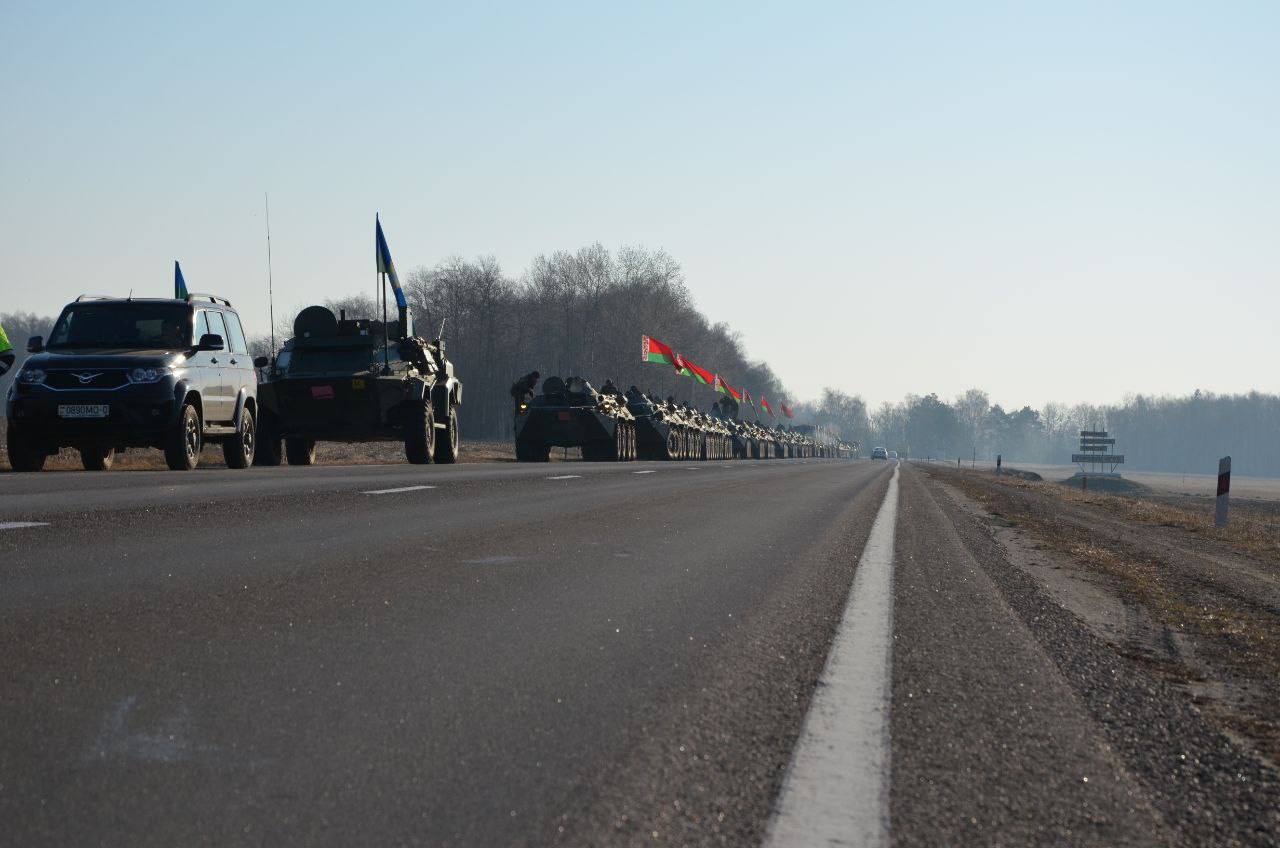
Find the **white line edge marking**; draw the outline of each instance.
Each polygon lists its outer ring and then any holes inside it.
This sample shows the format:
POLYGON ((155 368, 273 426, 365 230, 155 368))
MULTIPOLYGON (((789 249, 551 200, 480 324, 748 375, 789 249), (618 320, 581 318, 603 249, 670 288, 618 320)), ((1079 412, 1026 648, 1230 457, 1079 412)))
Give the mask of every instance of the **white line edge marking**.
POLYGON ((30 528, 49 526, 49 522, 0 522, 0 531, 7 530, 30 528))
POLYGON ((435 489, 435 486, 425 485, 410 486, 386 489, 363 491, 362 494, 369 495, 378 495, 391 494, 422 490, 435 489))
POLYGON ((582 475, 574 475, 563 475, 547 477, 546 480, 558 480, 575 479, 579 479, 582 475))
POLYGON ((805 720, 769 824, 764 845, 768 848, 843 845, 878 847, 889 845, 890 731, 894 543, 897 517, 899 470, 896 466, 858 564, 850 597, 805 720))
POLYGON ((631 473, 639 475, 642 474, 652 474, 657 472, 654 470, 641 470, 639 471, 635 471, 631 473))

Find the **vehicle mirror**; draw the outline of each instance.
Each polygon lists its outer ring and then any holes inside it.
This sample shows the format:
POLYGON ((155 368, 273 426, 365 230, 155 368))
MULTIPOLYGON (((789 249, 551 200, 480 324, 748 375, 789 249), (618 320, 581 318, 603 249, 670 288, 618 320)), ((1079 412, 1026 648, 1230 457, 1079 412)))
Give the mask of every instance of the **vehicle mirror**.
POLYGON ((225 343, 222 335, 211 333, 207 333, 202 336, 198 346, 198 350, 205 351, 221 351, 225 349, 225 343))
POLYGON ((43 337, 38 335, 29 338, 27 345, 27 351, 31 353, 37 353, 42 352, 44 348, 43 337))
POLYGON ((265 368, 269 366, 270 362, 269 358, 265 356, 258 356, 253 361, 254 366, 257 368, 265 368))

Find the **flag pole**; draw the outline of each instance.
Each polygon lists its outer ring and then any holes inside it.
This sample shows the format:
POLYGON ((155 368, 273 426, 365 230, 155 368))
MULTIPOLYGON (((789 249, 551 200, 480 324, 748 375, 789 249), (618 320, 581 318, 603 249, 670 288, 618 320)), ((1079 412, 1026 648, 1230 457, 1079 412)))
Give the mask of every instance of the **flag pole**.
POLYGON ((274 329, 273 286, 272 260, 269 215, 269 198, 268 193, 264 192, 264 203, 266 219, 266 227, 268 262, 268 278, 269 312, 271 347, 271 359, 274 360, 276 353, 276 345, 274 329))

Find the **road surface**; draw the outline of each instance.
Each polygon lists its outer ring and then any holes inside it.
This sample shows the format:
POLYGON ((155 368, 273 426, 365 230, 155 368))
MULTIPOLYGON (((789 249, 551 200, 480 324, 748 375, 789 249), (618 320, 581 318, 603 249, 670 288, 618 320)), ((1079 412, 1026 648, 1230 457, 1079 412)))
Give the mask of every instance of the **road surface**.
POLYGON ((841 844, 1263 844, 1269 836, 1244 791, 1198 792, 1186 772, 1188 753, 1215 773, 1238 765, 1186 707, 1166 703, 1015 572, 918 469, 883 462, 798 460, 757 462, 333 467, 0 476, 0 844, 361 844, 481 845, 796 844, 828 827, 849 835, 841 844), (867 542, 890 502, 895 511, 881 558, 867 542), (819 781, 810 768, 830 755, 854 765, 819 781), (821 802, 822 793, 858 798, 855 812, 821 802))

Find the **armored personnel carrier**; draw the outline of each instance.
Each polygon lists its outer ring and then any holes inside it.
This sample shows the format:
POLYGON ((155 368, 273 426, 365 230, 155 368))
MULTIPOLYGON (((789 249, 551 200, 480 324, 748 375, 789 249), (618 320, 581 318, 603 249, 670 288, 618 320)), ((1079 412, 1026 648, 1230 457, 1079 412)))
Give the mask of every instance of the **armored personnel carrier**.
POLYGON ((542 393, 517 403, 514 425, 517 460, 523 462, 546 462, 552 447, 579 447, 585 461, 628 461, 636 458, 637 448, 635 417, 628 409, 626 398, 615 391, 597 392, 586 379, 576 377, 561 378, 554 376, 544 380, 542 393))
POLYGON ((463 388, 445 354, 443 337, 430 341, 410 335, 408 308, 400 308, 399 320, 387 326, 372 320, 337 317, 324 306, 304 308, 294 320, 294 337, 287 341, 272 363, 261 357, 254 364, 267 372, 259 387, 259 405, 262 412, 255 465, 280 465, 283 451, 290 465, 312 465, 317 441, 361 442, 374 441, 403 441, 409 463, 455 463, 459 452, 458 410, 463 388))

